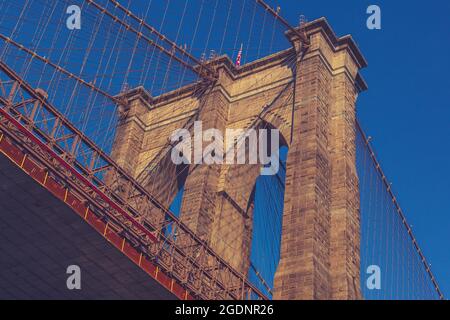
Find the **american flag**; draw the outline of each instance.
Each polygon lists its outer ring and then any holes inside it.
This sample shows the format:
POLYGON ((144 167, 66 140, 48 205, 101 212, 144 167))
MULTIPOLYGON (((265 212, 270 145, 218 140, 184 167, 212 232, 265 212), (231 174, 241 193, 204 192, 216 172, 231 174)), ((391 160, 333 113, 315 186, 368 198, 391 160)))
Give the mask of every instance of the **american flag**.
POLYGON ((243 46, 242 43, 239 51, 238 54, 236 61, 236 65, 238 68, 241 64, 241 62, 242 54, 243 46))

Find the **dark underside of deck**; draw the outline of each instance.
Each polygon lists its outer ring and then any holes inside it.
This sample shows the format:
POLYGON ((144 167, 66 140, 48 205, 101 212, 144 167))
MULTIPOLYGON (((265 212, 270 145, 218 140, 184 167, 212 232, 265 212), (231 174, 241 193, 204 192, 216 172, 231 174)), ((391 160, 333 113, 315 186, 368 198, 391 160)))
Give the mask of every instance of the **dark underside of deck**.
POLYGON ((172 299, 176 297, 148 275, 105 239, 61 201, 56 198, 3 155, 0 152, 0 299, 172 299), (66 283, 67 279, 70 275, 65 272, 70 265, 78 265, 81 270, 81 290, 68 290, 66 283))

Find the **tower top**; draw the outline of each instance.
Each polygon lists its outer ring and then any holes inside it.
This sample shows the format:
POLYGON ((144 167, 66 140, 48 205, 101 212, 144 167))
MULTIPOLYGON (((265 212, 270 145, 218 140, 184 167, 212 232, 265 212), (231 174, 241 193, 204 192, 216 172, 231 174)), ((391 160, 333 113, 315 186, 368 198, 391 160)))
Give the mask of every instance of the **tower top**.
MULTIPOLYGON (((348 49, 359 69, 365 68, 368 64, 366 60, 362 54, 359 48, 351 35, 347 35, 340 37, 336 36, 335 32, 333 30, 325 17, 320 18, 310 22, 305 22, 303 25, 296 28, 295 29, 304 32, 309 37, 317 33, 322 33, 329 43, 331 47, 335 50, 342 50, 346 48, 348 49)), ((298 40, 298 36, 293 31, 289 30, 285 34, 292 43, 298 40)))

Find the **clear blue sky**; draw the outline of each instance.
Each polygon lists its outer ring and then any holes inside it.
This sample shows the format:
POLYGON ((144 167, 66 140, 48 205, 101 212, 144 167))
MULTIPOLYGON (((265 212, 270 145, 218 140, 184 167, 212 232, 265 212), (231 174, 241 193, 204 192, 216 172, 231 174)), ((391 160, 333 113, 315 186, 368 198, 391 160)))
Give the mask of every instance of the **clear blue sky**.
POLYGON ((450 294, 450 202, 450 9, 450 2, 445 0, 417 1, 372 1, 350 0, 335 1, 331 0, 309 1, 277 0, 269 3, 281 6, 281 12, 291 22, 296 24, 300 13, 306 15, 309 20, 325 16, 338 35, 352 34, 370 65, 362 73, 369 85, 369 90, 361 95, 358 101, 359 117, 367 133, 373 137, 373 144, 386 174, 390 180, 421 247, 430 263, 439 283, 447 298, 450 294), (371 4, 378 4, 382 13, 382 29, 370 31, 366 27, 366 9, 371 4))

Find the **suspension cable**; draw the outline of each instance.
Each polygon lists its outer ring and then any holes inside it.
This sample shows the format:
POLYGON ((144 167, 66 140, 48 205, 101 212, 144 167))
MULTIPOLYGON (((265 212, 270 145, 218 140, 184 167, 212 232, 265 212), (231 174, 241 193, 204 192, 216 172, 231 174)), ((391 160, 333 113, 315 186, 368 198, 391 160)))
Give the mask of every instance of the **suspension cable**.
POLYGON ((7 37, 0 33, 0 38, 6 42, 11 44, 18 48, 18 49, 47 64, 51 66, 62 73, 86 86, 95 91, 102 94, 106 97, 119 104, 123 104, 123 101, 113 96, 83 79, 79 77, 58 65, 50 61, 50 60, 39 55, 35 52, 7 37))
MULTIPOLYGON (((169 39, 164 35, 159 32, 153 27, 138 17, 132 12, 126 8, 121 5, 118 1, 114 0, 108 0, 112 3, 118 8, 136 21, 138 22, 152 33, 156 35, 159 39, 169 44, 172 48, 188 58, 197 64, 203 69, 206 70, 208 77, 215 77, 215 72, 208 67, 207 66, 185 50, 180 47, 174 42, 169 39)), ((203 70, 198 70, 194 68, 183 60, 175 56, 173 52, 168 51, 163 47, 155 43, 154 41, 143 35, 130 26, 126 28, 137 34, 141 36, 159 49, 171 57, 175 58, 179 62, 191 69, 195 72, 201 75, 203 70)), ((99 5, 92 0, 84 0, 91 4, 121 24, 126 24, 120 21, 116 16, 112 14, 104 8, 99 5)))

